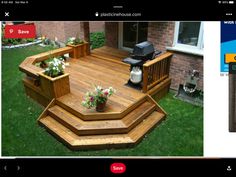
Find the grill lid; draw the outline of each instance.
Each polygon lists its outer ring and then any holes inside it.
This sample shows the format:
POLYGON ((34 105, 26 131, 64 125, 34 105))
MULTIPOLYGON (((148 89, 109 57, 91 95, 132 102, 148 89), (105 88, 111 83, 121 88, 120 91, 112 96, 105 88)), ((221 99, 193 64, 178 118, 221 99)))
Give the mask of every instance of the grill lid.
POLYGON ((154 53, 155 51, 153 44, 147 41, 140 43, 135 45, 134 50, 133 48, 133 52, 132 54, 136 56, 145 56, 149 54, 154 53))

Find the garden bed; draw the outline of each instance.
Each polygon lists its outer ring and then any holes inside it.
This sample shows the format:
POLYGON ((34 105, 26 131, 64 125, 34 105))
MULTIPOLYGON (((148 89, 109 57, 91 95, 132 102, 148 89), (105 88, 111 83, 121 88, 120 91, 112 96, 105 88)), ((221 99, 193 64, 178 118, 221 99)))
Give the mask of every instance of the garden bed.
POLYGON ((38 44, 42 42, 42 40, 34 40, 36 41, 25 43, 16 44, 14 45, 15 44, 8 45, 4 45, 3 44, 2 49, 7 49, 20 48, 29 46, 38 44))

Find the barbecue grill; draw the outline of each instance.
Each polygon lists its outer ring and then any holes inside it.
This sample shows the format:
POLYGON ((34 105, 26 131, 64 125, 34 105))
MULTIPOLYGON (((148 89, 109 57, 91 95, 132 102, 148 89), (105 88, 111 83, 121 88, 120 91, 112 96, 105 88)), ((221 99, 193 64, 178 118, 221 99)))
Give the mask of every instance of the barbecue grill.
POLYGON ((129 79, 127 84, 132 87, 139 89, 141 89, 142 77, 143 64, 147 61, 150 60, 154 59, 155 57, 161 53, 161 51, 159 51, 155 50, 153 44, 147 41, 144 42, 140 43, 139 43, 135 45, 133 51, 130 56, 130 57, 124 59, 123 62, 130 64, 130 79, 129 79))

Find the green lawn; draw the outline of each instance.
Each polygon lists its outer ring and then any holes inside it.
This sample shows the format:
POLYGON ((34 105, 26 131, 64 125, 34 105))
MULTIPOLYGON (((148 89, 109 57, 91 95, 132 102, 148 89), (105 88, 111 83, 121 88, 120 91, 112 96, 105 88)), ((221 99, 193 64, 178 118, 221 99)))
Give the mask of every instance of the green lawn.
POLYGON ((7 50, 2 51, 2 155, 5 156, 203 156, 203 108, 189 104, 173 98, 173 94, 169 94, 159 102, 160 104, 168 114, 167 119, 164 121, 146 136, 138 145, 133 148, 90 151, 72 151, 66 147, 38 125, 36 120, 43 110, 43 108, 25 95, 24 89, 21 80, 24 75, 18 69, 19 64, 28 56, 48 50, 50 48, 44 48, 36 46, 26 48, 7 50))

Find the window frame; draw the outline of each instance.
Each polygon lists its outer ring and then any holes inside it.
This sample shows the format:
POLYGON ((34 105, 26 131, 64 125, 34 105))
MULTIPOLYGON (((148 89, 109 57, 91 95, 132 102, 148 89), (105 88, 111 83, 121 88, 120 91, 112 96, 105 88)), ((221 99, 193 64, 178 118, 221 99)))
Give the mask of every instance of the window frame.
POLYGON ((186 44, 182 44, 178 43, 179 31, 179 27, 181 22, 180 21, 176 21, 178 22, 175 22, 174 39, 173 42, 173 46, 171 47, 167 47, 168 50, 172 50, 187 53, 199 55, 203 55, 204 43, 203 35, 204 33, 203 22, 200 22, 200 27, 198 37, 198 41, 197 46, 194 46, 186 44))

